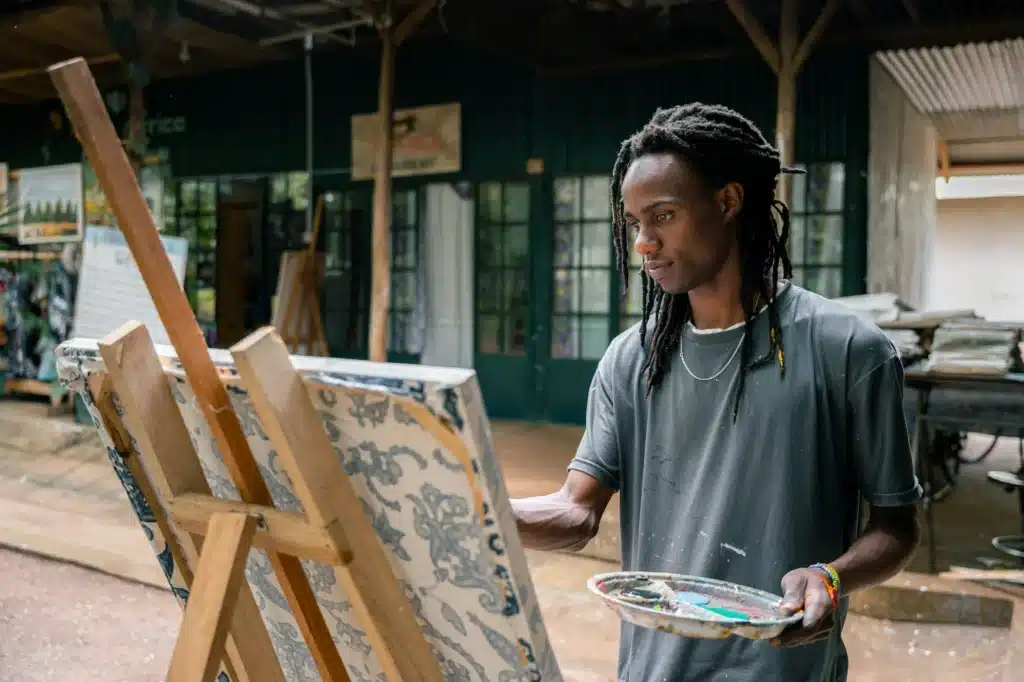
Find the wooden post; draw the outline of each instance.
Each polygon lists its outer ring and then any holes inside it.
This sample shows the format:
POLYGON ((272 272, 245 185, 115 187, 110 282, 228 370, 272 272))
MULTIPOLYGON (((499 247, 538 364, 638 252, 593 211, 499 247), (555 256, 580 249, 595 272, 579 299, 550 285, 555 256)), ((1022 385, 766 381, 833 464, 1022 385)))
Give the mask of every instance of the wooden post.
MULTIPOLYGON (((783 167, 791 167, 795 162, 795 138, 797 91, 797 79, 802 67, 833 16, 842 4, 842 0, 829 0, 803 39, 799 39, 799 0, 782 0, 779 36, 777 44, 773 41, 757 19, 747 8, 742 0, 726 0, 727 6, 778 79, 777 90, 776 145, 780 155, 780 162, 783 167)), ((776 197, 788 205, 791 199, 791 179, 786 173, 779 177, 776 197)))
MULTIPOLYGON (((792 167, 795 159, 795 135, 797 92, 797 69, 794 63, 799 37, 799 0, 782 0, 781 6, 778 44, 779 60, 779 69, 777 76, 776 144, 780 157, 781 167, 792 167)), ((782 174, 779 178, 777 195, 789 207, 792 197, 792 184, 790 174, 782 174)))
POLYGON ((378 98, 378 131, 374 175, 371 310, 369 341, 369 360, 379 362, 387 362, 388 341, 387 336, 390 297, 390 269, 391 183, 394 143, 393 122, 394 61, 396 48, 408 38, 436 5, 438 0, 421 0, 395 28, 391 16, 385 12, 379 18, 378 27, 381 43, 381 59, 378 98))
POLYGON ((379 362, 387 362, 387 335, 390 295, 390 233, 391 211, 391 178, 393 162, 393 113, 394 49, 390 16, 384 15, 380 21, 381 57, 379 88, 377 145, 376 150, 373 205, 371 317, 370 321, 369 360, 379 362))

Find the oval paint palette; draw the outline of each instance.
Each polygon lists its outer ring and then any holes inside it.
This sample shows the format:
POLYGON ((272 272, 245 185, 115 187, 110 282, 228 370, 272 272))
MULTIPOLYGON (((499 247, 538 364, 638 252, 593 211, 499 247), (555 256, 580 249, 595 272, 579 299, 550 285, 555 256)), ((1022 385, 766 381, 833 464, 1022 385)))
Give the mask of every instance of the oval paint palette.
POLYGON ((719 639, 733 635, 756 640, 771 639, 802 618, 800 613, 784 617, 779 613, 780 597, 763 591, 727 582, 691 576, 661 573, 631 572, 596 574, 587 583, 589 590, 597 595, 625 621, 641 626, 686 637, 719 639))

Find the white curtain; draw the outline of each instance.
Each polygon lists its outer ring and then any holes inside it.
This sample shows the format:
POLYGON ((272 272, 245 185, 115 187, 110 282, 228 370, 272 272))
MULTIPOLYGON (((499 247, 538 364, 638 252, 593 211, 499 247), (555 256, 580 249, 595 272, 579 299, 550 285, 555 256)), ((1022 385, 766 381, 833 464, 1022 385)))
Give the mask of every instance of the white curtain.
POLYGON ((422 233, 425 256, 423 272, 424 286, 424 344, 420 362, 427 365, 473 368, 473 302, 474 208, 473 199, 462 199, 449 182, 429 184, 426 188, 426 205, 422 233))

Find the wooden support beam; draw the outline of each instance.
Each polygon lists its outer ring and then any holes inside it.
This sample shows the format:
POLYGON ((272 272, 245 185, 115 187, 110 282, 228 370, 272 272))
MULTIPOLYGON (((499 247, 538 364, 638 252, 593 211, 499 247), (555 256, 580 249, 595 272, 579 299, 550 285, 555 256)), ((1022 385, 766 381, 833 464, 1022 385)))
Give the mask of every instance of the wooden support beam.
POLYGON ((847 6, 849 6, 857 16, 860 21, 869 21, 871 17, 870 11, 866 5, 866 0, 847 0, 847 6))
MULTIPOLYGON (((256 465, 239 421, 231 406, 227 392, 209 354, 203 335, 184 292, 179 285, 143 194, 111 122, 95 82, 84 60, 76 59, 50 67, 50 74, 105 195, 109 201, 162 322, 167 330, 202 412, 243 500, 254 504, 273 505, 269 491, 256 465)), ((348 680, 347 674, 301 563, 294 557, 271 553, 268 557, 324 681, 348 680)))
POLYGON ((178 639, 175 646, 167 678, 167 682, 214 682, 220 658, 223 653, 229 625, 244 577, 244 570, 257 520, 251 514, 223 513, 214 516, 210 523, 206 544, 199 561, 194 584, 185 611, 178 639))
MULTIPOLYGON (((774 42, 757 19, 746 6, 743 0, 726 0, 727 6, 778 79, 777 96, 776 146, 780 155, 780 164, 784 167, 791 167, 795 162, 795 136, 798 75, 810 54, 844 0, 828 0, 812 26, 803 39, 799 39, 799 0, 782 0, 778 43, 774 42)), ((788 205, 791 198, 791 179, 786 173, 779 177, 777 188, 777 197, 788 205)))
POLYGON ((1003 175, 1020 175, 1024 174, 1024 163, 1004 162, 1006 163, 955 163, 949 162, 948 173, 950 177, 961 176, 980 176, 1003 175))
POLYGON ((800 43, 793 57, 791 67, 795 72, 799 73, 813 49, 818 43, 836 13, 842 4, 843 0, 828 0, 813 24, 800 43))
POLYGON ((779 50, 759 21, 748 9, 743 0, 726 0, 726 4, 755 47, 775 74, 779 74, 781 67, 781 63, 779 55, 779 50))
MULTIPOLYGON (((799 38, 799 0, 782 0, 779 33, 779 47, 780 69, 777 80, 777 101, 776 144, 780 157, 781 167, 792 167, 795 161, 795 138, 798 70, 795 66, 795 54, 800 49, 799 38)), ((777 197, 788 206, 791 202, 792 192, 792 180, 788 174, 781 174, 777 186, 777 197)))
POLYGON ((430 12, 437 5, 437 0, 421 0, 421 2, 407 14, 394 30, 392 38, 393 43, 396 48, 402 44, 414 31, 422 22, 430 12))
POLYGON ((943 140, 938 140, 938 152, 940 174, 948 184, 951 175, 950 168, 950 163, 949 150, 947 142, 943 140))
POLYGON ((314 526, 301 514, 258 505, 252 505, 242 502, 217 498, 207 495, 188 493, 174 497, 166 504, 175 525, 188 532, 200 535, 205 534, 209 523, 216 514, 232 513, 245 514, 259 517, 262 521, 256 530, 252 543, 254 547, 330 564, 340 564, 351 558, 351 548, 345 546, 340 557, 333 540, 324 529, 314 526))
POLYGON ((393 117, 394 45, 390 20, 387 16, 381 23, 379 30, 381 42, 381 57, 378 100, 378 128, 375 166, 373 204, 371 313, 369 336, 369 360, 379 362, 386 362, 388 349, 387 336, 390 296, 390 260, 391 180, 393 160, 393 117))
POLYGON ((236 367, 262 425, 291 481, 310 522, 325 529, 335 542, 340 555, 346 546, 353 549, 352 561, 336 570, 340 585, 349 597, 387 678, 393 682, 443 682, 444 676, 419 626, 414 612, 353 487, 334 452, 321 418, 311 399, 305 382, 292 364, 286 346, 272 327, 265 327, 231 348, 236 367))
POLYGON ((920 24, 921 18, 917 0, 901 0, 904 9, 915 24, 920 24))

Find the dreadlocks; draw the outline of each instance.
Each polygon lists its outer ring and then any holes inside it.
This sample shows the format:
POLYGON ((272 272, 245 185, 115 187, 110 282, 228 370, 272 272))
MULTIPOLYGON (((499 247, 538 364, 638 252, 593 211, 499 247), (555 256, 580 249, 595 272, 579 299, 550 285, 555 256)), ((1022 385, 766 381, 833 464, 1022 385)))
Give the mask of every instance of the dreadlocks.
MULTIPOLYGON (((776 302, 779 279, 792 277, 792 268, 786 249, 789 232, 789 213, 785 204, 775 198, 776 178, 782 170, 778 152, 749 120, 732 110, 723 106, 693 103, 656 111, 649 123, 622 144, 612 172, 611 205, 617 265, 625 289, 628 285, 631 239, 624 215, 622 187, 627 170, 636 159, 653 153, 676 153, 688 161, 712 188, 719 188, 734 180, 744 187, 744 201, 737 218, 741 272, 741 302, 744 312, 746 333, 742 341, 739 382, 733 409, 733 421, 737 417, 747 371, 776 359, 783 377, 785 373, 783 342, 776 302), (770 330, 770 349, 762 356, 752 360, 754 344, 752 331, 757 308, 761 302, 767 302, 770 330)), ((646 374, 646 395, 659 385, 667 369, 672 352, 678 348, 684 327, 691 314, 687 293, 672 295, 663 290, 642 270, 642 320, 639 330, 642 346, 648 351, 641 371, 646 374), (654 324, 648 349, 648 323, 653 314, 654 324)))

